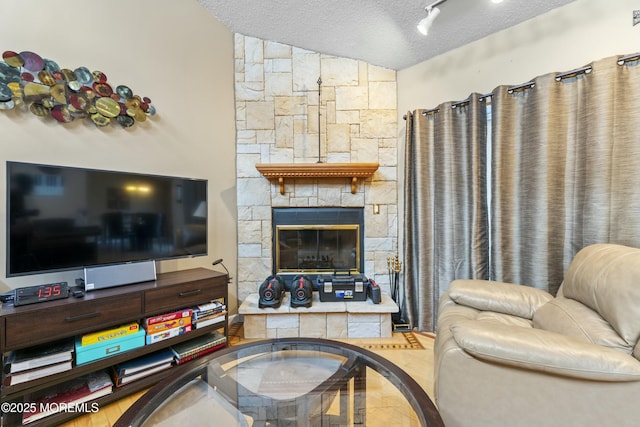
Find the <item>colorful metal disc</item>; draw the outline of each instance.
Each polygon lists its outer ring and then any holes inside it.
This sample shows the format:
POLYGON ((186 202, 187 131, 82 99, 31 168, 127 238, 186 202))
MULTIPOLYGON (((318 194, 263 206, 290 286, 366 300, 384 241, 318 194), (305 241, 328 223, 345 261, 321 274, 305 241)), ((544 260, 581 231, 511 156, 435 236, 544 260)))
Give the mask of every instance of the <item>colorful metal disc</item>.
POLYGON ((107 82, 107 78, 106 74, 100 71, 94 71, 93 74, 93 78, 95 82, 100 83, 105 83, 107 82))
POLYGON ((5 102, 10 101, 13 95, 12 91, 7 84, 4 83, 0 83, 0 102, 5 102))
POLYGON ((128 87, 123 85, 120 85, 116 87, 116 92, 125 100, 132 97, 134 95, 133 94, 132 90, 128 87))
POLYGON ((35 76, 32 74, 28 72, 25 72, 21 73, 21 78, 23 81, 30 82, 34 82, 35 80, 35 76))
POLYGON ((38 72, 44 69, 44 60, 37 54, 33 52, 28 51, 24 51, 19 54, 24 61, 23 67, 28 70, 34 72, 38 72))
POLYGON ((76 81, 77 79, 77 75, 76 77, 75 72, 69 69, 61 69, 60 72, 62 73, 63 77, 66 82, 76 81))
POLYGON ((14 108, 15 106, 15 102, 12 100, 11 100, 4 102, 0 102, 0 110, 9 110, 14 108))
POLYGON ((52 86, 56 84, 56 80, 50 72, 45 69, 45 70, 40 71, 38 74, 38 78, 40 82, 48 86, 52 86))
POLYGON ((56 73, 60 72, 60 68, 56 62, 52 60, 48 59, 45 58, 44 60, 43 58, 45 69, 46 70, 53 74, 56 73))
POLYGON ((38 100, 50 96, 50 89, 48 86, 37 83, 27 83, 23 88, 25 100, 38 100))
POLYGON ((132 126, 135 124, 135 120, 132 117, 124 115, 120 115, 116 119, 121 126, 127 128, 132 126))
POLYGON ((85 67, 79 67, 74 70, 76 76, 78 81, 83 85, 87 86, 91 86, 94 82, 93 75, 89 69, 85 67))
POLYGON ((52 108, 50 113, 53 118, 62 123, 66 123, 70 122, 74 120, 74 118, 69 111, 66 106, 62 105, 57 105, 52 108))
POLYGON ((7 85, 12 92, 15 99, 20 99, 24 96, 23 95, 22 89, 19 82, 11 82, 7 84, 7 85))
POLYGON ((76 80, 77 81, 72 81, 68 82, 68 84, 69 88, 75 91, 78 91, 83 87, 81 82, 80 84, 80 82, 76 80))
POLYGON ((45 107, 40 103, 36 102, 35 102, 31 104, 29 108, 32 113, 37 116, 43 117, 49 115, 49 109, 45 107))
POLYGON ((55 100, 57 102, 65 105, 68 103, 67 98, 67 89, 65 84, 63 83, 59 83, 51 87, 51 95, 55 100))
POLYGON ((105 97, 110 97, 113 92, 113 91, 110 85, 106 83, 97 83, 97 82, 93 84, 93 88, 96 93, 100 96, 105 97))
POLYGON ((22 67, 24 64, 24 60, 18 53, 11 51, 5 51, 2 56, 3 60, 9 65, 12 67, 17 68, 22 67))
POLYGON ((81 93, 74 93, 69 97, 69 101, 72 106, 78 110, 86 112, 89 108, 91 104, 87 97, 81 93))
POLYGON ((140 107, 140 101, 138 98, 134 97, 133 97, 126 100, 125 103, 128 109, 136 109, 140 107))
POLYGON ((0 83, 20 82, 20 70, 11 66, 4 62, 0 62, 0 83))
POLYGON ((118 116, 120 112, 120 106, 117 102, 110 98, 106 97, 102 98, 99 98, 95 103, 96 108, 99 113, 106 117, 112 118, 118 116))
POLYGON ((96 113, 90 116, 92 121, 98 126, 101 127, 109 125, 111 121, 111 119, 101 115, 102 114, 96 113))

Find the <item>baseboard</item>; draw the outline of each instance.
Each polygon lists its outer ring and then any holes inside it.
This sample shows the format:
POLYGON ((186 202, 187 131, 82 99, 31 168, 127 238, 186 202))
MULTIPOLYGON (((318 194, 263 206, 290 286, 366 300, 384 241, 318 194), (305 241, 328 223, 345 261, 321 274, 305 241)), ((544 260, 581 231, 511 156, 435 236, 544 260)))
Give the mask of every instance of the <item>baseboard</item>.
POLYGON ((238 314, 233 314, 228 316, 228 324, 230 325, 236 323, 242 323, 243 321, 240 315, 238 314))

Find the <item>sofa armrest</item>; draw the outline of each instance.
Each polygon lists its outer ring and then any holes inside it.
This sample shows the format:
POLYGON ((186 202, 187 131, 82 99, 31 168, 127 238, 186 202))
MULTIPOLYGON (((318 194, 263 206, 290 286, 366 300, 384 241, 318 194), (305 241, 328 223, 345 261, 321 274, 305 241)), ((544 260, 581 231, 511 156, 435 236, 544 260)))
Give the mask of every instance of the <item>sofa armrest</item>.
POLYGON ((602 381, 640 381, 640 361, 621 351, 581 341, 575 338, 548 331, 532 328, 516 327, 490 321, 464 320, 452 324, 450 328, 455 341, 465 351, 478 359, 525 369, 584 379, 602 381))
POLYGON ((531 320, 538 307, 553 299, 552 295, 545 291, 527 286, 494 281, 463 279, 452 281, 447 293, 450 299, 457 303, 483 311, 492 311, 516 316, 531 320))

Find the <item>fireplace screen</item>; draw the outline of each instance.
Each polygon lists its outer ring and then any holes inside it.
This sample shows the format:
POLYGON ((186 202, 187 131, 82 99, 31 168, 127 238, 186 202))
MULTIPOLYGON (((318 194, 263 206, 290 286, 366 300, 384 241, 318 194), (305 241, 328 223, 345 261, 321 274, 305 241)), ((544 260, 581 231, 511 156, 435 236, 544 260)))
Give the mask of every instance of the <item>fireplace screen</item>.
POLYGON ((343 225, 276 225, 275 246, 276 250, 275 265, 277 273, 295 272, 316 273, 339 271, 360 272, 360 226, 356 224, 347 224, 343 225))

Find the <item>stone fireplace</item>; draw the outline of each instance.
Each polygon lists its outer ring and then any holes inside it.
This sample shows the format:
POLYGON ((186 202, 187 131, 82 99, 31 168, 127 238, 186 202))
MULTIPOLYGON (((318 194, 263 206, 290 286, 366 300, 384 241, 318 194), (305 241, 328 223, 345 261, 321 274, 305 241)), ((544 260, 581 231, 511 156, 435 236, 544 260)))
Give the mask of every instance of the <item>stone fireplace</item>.
MULTIPOLYGON (((235 38, 237 162, 238 270, 237 279, 239 304, 258 289, 263 280, 279 268, 275 263, 274 233, 278 221, 274 212, 312 208, 325 209, 355 209, 360 212, 362 223, 359 233, 360 253, 354 257, 359 260, 359 270, 368 277, 373 277, 388 293, 387 258, 398 254, 397 216, 398 212, 396 72, 360 61, 326 55, 282 44, 236 34, 235 38), (380 165, 372 176, 359 179, 356 186, 348 177, 294 177, 279 181, 262 175, 255 165, 285 164, 311 164, 319 161, 326 164, 375 163, 380 165), (317 80, 321 76, 322 90, 319 96, 317 80)), ((353 240, 349 240, 331 255, 327 252, 304 253, 295 248, 292 260, 334 260, 352 252, 353 240)), ((309 233, 288 230, 290 239, 305 240, 314 232, 317 238, 319 229, 309 233)))

